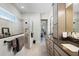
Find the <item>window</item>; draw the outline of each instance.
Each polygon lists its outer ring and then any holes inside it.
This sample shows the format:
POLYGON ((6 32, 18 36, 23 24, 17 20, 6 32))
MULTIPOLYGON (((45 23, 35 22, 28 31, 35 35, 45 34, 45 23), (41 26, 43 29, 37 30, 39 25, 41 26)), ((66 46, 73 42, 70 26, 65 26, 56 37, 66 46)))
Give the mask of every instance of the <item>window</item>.
POLYGON ((4 9, 0 7, 0 18, 2 18, 9 21, 14 22, 16 20, 16 16, 4 9))

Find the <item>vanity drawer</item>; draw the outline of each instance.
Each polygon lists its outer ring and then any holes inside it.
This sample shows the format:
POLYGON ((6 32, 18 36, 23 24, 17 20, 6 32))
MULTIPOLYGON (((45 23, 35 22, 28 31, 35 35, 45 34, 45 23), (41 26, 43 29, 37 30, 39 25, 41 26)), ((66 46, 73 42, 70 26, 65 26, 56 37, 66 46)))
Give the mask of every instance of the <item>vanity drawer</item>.
POLYGON ((62 56, 68 56, 68 54, 66 54, 62 49, 61 51, 61 47, 60 49, 55 43, 54 46, 55 50, 56 48, 55 52, 57 50, 58 53, 62 56))
POLYGON ((51 39, 48 39, 50 40, 46 40, 48 41, 46 42, 48 54, 51 56, 53 56, 53 43, 51 39))
POLYGON ((51 40, 47 40, 47 44, 46 42, 47 46, 53 47, 51 46, 53 46, 53 42, 51 40))
POLYGON ((56 56, 60 56, 60 55, 55 49, 54 51, 54 55, 56 56))
POLYGON ((51 56, 53 56, 53 50, 52 49, 48 49, 48 54, 51 56))

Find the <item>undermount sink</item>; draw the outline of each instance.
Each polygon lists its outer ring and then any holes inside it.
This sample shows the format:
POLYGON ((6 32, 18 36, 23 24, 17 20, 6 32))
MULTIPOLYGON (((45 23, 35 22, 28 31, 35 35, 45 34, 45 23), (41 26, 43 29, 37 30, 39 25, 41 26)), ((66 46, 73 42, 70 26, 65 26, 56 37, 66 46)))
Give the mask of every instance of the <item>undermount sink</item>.
POLYGON ((65 48, 71 51, 72 52, 78 52, 79 48, 79 47, 74 46, 76 45, 68 44, 60 44, 64 47, 62 48, 65 48))

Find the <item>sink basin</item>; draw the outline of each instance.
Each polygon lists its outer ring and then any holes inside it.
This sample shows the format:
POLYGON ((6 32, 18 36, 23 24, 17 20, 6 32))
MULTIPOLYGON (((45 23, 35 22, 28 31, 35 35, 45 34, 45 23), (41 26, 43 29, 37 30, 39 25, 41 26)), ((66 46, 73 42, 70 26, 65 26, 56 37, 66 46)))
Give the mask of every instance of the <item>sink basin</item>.
POLYGON ((71 44, 61 44, 63 49, 68 53, 73 56, 78 56, 79 55, 78 50, 79 52, 79 47, 76 46, 71 44))
POLYGON ((62 46, 68 49, 73 52, 78 52, 79 48, 71 44, 61 44, 62 46))

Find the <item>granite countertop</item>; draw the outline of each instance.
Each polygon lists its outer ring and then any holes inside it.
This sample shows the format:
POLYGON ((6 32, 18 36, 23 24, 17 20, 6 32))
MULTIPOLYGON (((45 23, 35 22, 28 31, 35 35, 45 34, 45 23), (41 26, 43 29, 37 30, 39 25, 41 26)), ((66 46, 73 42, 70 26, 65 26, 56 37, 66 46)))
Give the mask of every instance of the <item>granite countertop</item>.
MULTIPOLYGON (((76 55, 78 55, 78 52, 75 52, 75 53, 70 50, 69 51, 65 48, 63 48, 65 47, 61 45, 63 44, 67 44, 72 46, 73 44, 73 49, 72 49, 73 51, 75 47, 79 48, 79 44, 73 42, 68 40, 64 40, 60 39, 61 40, 53 39, 51 40, 56 44, 65 52, 69 55, 73 55, 71 54, 76 55)), ((76 50, 76 49, 75 48, 75 50, 76 50)))
POLYGON ((24 33, 21 33, 17 34, 11 35, 7 37, 1 37, 0 39, 6 38, 18 35, 22 34, 24 33))

